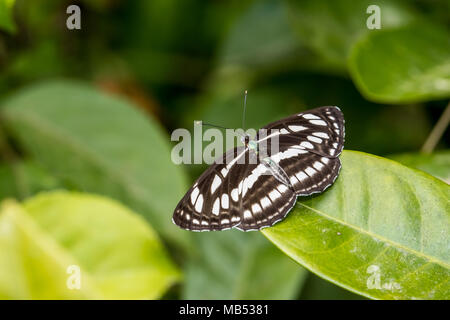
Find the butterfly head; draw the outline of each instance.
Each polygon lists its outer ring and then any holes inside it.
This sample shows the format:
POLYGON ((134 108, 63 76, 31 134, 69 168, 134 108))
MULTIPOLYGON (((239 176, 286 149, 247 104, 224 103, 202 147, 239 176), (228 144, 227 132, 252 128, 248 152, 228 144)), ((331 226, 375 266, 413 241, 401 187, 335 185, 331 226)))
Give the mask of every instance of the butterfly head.
POLYGON ((247 147, 250 141, 250 136, 246 134, 245 134, 241 136, 241 141, 244 145, 245 146, 247 147))

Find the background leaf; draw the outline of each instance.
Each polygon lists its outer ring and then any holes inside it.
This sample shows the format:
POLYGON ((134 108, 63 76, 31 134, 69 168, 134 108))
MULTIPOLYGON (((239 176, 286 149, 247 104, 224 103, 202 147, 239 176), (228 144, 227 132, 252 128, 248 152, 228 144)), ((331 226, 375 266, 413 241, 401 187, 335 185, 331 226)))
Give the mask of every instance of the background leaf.
POLYGON ((15 24, 13 20, 13 8, 15 1, 16 0, 0 0, 0 28, 1 28, 9 32, 15 32, 16 28, 15 24))
POLYGON ((264 0, 254 2, 247 6, 245 12, 239 16, 233 24, 221 48, 221 52, 219 57, 220 63, 226 66, 231 65, 235 68, 238 66, 245 68, 263 66, 267 67, 267 64, 278 63, 282 63, 287 59, 295 60, 295 55, 301 53, 301 44, 295 40, 295 35, 288 21, 288 9, 283 1, 264 0))
POLYGON ((431 154, 409 153, 395 155, 391 155, 390 158, 407 166, 421 170, 430 174, 442 180, 448 184, 450 184, 450 150, 441 150, 431 154))
POLYGON ((185 277, 186 282, 182 298, 187 299, 292 299, 297 296, 305 278, 307 271, 296 264, 257 232, 244 233, 236 230, 232 230, 224 232, 214 232, 202 233, 196 238, 196 242, 199 254, 193 256, 187 265, 185 277))
POLYGON ((343 164, 341 174, 331 189, 323 194, 311 199, 299 202, 286 219, 271 228, 265 229, 261 232, 288 255, 301 264, 320 276, 347 289, 371 298, 386 299, 449 299, 450 253, 448 249, 450 244, 450 186, 426 174, 412 170, 397 163, 362 153, 345 151, 341 157, 343 164))
POLYGON ((101 94, 89 87, 76 82, 51 82, 27 89, 19 93, 4 103, 3 114, 6 125, 25 150, 57 177, 67 184, 75 186, 79 190, 105 194, 121 200, 145 216, 163 236, 181 245, 187 245, 188 235, 171 223, 171 216, 176 204, 186 190, 185 178, 182 171, 170 161, 170 150, 167 137, 156 123, 151 119, 147 119, 127 102, 101 94))
POLYGON ((0 164, 0 200, 7 198, 11 198, 24 199, 40 191, 54 189, 61 186, 57 180, 33 161, 29 160, 22 160, 9 164, 0 164))
POLYGON ((179 279, 179 273, 168 258, 155 232, 147 225, 143 219, 116 202, 103 197, 76 193, 54 192, 40 195, 29 200, 24 205, 24 209, 12 201, 4 202, 0 216, 0 297, 12 299, 65 299, 84 298, 129 299, 158 298, 172 284, 179 279), (81 268, 81 290, 70 290, 67 285, 68 277, 67 268, 73 264, 81 268))
POLYGON ((349 67, 352 77, 360 91, 369 99, 376 101, 392 103, 399 103, 416 102, 450 97, 450 35, 445 29, 419 22, 401 28, 369 33, 357 43, 354 47, 349 60, 349 67))
POLYGON ((366 27, 366 22, 369 17, 366 11, 369 6, 375 4, 380 6, 382 29, 405 25, 415 18, 415 13, 404 2, 398 1, 378 1, 375 3, 370 0, 355 1, 349 0, 328 0, 322 1, 305 0, 301 1, 288 1, 290 8, 290 19, 296 32, 304 43, 321 55, 328 65, 338 71, 345 71, 346 67, 346 61, 351 48, 355 41, 363 35, 371 31, 366 27))

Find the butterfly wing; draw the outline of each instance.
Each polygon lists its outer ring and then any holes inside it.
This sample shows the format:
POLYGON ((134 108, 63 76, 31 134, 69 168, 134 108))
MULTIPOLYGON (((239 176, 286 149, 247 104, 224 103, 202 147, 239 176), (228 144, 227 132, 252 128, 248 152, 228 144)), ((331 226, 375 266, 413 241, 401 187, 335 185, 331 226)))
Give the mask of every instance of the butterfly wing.
POLYGON ((263 227, 270 226, 284 217, 295 203, 296 196, 294 191, 281 183, 271 174, 253 151, 243 147, 239 147, 227 152, 221 159, 213 164, 201 175, 179 203, 174 211, 173 222, 184 229, 195 231, 223 230, 235 227, 241 230, 258 230, 263 227))
POLYGON ((338 157, 343 150, 345 131, 343 114, 338 107, 321 107, 300 113, 267 125, 263 129, 269 130, 267 134, 260 130, 257 137, 259 144, 270 157, 274 161, 285 171, 297 195, 305 196, 315 193, 320 193, 333 184, 339 173, 341 165, 338 157), (277 152, 272 152, 272 145, 276 140, 268 139, 264 137, 270 137, 270 130, 277 132, 278 144, 277 152), (260 140, 266 143, 261 145, 260 140))
POLYGON ((279 144, 277 152, 272 152, 271 140, 260 130, 257 135, 258 146, 284 171, 290 182, 290 186, 282 183, 267 171, 267 167, 262 161, 261 155, 246 147, 239 147, 227 152, 201 175, 176 207, 173 217, 173 222, 182 228, 194 231, 224 230, 234 227, 245 231, 256 230, 269 226, 284 218, 293 206, 298 195, 307 195, 323 191, 334 182, 339 173, 341 165, 338 157, 342 151, 344 142, 344 118, 338 107, 321 107, 283 119, 268 125, 261 129, 276 130, 279 144))
POLYGON ((288 186, 281 182, 269 171, 267 166, 260 161, 260 157, 253 154, 256 161, 251 162, 255 164, 247 165, 247 171, 242 181, 241 204, 241 222, 234 227, 243 231, 258 230, 262 228, 271 226, 277 222, 283 219, 294 205, 297 197, 295 192, 291 186, 288 186))
POLYGON ((248 157, 249 152, 248 148, 238 147, 227 152, 211 165, 195 182, 178 204, 173 215, 173 222, 177 225, 184 229, 195 231, 221 230, 228 229, 240 223, 240 213, 239 209, 240 195, 236 193, 237 183, 234 187, 230 181, 238 181, 244 174, 245 166, 237 164, 245 157, 248 157))

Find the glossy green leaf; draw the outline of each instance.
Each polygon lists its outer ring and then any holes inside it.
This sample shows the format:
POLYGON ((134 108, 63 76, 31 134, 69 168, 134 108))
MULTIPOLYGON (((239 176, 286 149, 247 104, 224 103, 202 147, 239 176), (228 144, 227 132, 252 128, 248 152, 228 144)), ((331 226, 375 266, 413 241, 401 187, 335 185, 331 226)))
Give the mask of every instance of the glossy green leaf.
POLYGON ((29 153, 53 174, 69 185, 84 191, 99 193, 118 199, 146 217, 157 231, 170 240, 182 245, 188 245, 189 235, 172 224, 171 217, 174 208, 186 190, 185 180, 182 169, 174 165, 170 159, 170 139, 157 124, 124 100, 104 95, 89 87, 79 83, 62 81, 46 83, 23 90, 10 99, 4 102, 2 112, 6 125, 10 132, 20 143, 25 152, 29 153))
POLYGON ((371 298, 382 299, 450 299, 450 186, 425 173, 411 169, 389 160, 358 152, 345 151, 342 156, 342 170, 335 184, 326 192, 318 196, 300 201, 286 219, 274 226, 263 230, 264 235, 289 256, 321 277, 352 291, 371 298))
POLYGON ((60 192, 44 193, 25 202, 23 207, 11 200, 4 201, 0 215, 0 297, 6 299, 154 299, 160 297, 180 276, 179 272, 169 259, 156 234, 141 217, 116 202, 100 196, 77 193, 60 192))
POLYGON ((410 153, 392 155, 388 158, 390 158, 407 166, 421 170, 430 174, 442 180, 448 184, 450 184, 450 150, 445 150, 443 151, 437 151, 430 154, 410 153))
POLYGON ((417 102, 450 97, 450 34, 443 29, 422 23, 416 23, 401 28, 369 33, 355 45, 349 59, 349 67, 351 75, 357 87, 368 99, 381 102, 396 103, 417 102))
POLYGON ((13 18, 13 8, 15 1, 16 0, 0 0, 0 28, 5 30, 9 32, 15 32, 16 28, 13 18))
POLYGON ((203 233, 197 235, 196 240, 198 254, 193 256, 187 265, 183 298, 188 299, 292 299, 297 297, 306 275, 307 271, 288 258, 266 239, 256 232, 246 233, 236 230, 228 230, 230 231, 203 233))
POLYGON ((288 3, 290 7, 290 19, 301 41, 319 54, 331 65, 338 69, 345 69, 347 57, 354 42, 361 36, 371 31, 367 27, 366 22, 370 15, 367 12, 367 8, 371 5, 375 5, 379 6, 381 13, 381 29, 404 25, 413 19, 415 15, 405 4, 399 1, 381 1, 361 0, 357 1, 351 0, 324 0, 320 1, 310 0, 305 0, 299 1, 289 0, 288 3))

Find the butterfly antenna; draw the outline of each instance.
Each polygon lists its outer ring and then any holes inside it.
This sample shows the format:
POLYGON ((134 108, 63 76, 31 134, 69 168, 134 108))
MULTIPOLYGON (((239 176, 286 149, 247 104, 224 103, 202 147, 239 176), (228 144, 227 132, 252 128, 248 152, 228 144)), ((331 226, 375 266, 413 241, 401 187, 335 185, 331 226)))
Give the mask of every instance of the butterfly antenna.
POLYGON ((246 110, 247 98, 248 92, 249 91, 245 90, 244 95, 244 105, 242 121, 242 127, 245 133, 245 120, 246 110))

